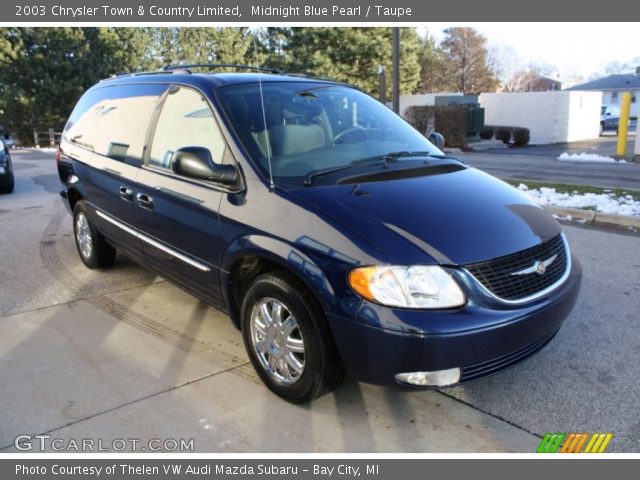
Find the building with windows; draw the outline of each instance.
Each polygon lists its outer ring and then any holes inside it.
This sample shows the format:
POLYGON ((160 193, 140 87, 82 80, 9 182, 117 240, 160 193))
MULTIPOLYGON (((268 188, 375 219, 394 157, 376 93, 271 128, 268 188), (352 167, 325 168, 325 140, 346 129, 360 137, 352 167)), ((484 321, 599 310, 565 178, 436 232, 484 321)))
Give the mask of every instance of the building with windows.
POLYGON ((623 93, 627 91, 632 92, 631 117, 637 117, 639 113, 638 104, 638 97, 640 97, 640 66, 638 66, 635 73, 627 74, 618 74, 605 77, 589 82, 573 86, 566 90, 597 91, 601 91, 603 95, 602 100, 602 105, 615 105, 620 107, 622 103, 623 93))

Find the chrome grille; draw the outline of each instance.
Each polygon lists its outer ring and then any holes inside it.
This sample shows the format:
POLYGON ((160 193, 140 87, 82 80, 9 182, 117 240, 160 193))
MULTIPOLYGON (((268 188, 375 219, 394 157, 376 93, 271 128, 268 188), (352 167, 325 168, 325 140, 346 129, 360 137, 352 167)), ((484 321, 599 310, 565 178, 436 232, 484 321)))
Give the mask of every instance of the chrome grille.
POLYGON ((560 234, 548 241, 526 250, 487 261, 467 265, 463 266, 480 283, 495 296, 502 300, 510 302, 527 301, 560 283, 568 271, 569 264, 568 251, 563 235, 560 234), (537 262, 548 262, 544 269, 544 273, 540 274, 535 269, 537 262))

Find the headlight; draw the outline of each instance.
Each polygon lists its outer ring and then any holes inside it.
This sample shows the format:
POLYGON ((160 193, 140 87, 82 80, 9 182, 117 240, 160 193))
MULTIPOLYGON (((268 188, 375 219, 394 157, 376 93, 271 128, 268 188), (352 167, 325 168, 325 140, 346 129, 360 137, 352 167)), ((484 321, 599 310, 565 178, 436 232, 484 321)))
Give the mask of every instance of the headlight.
POLYGON ((0 175, 2 175, 6 173, 6 169, 5 166, 0 166, 0 175))
POLYGON ((465 304, 466 300, 465 295, 450 274, 440 267, 436 266, 369 266, 354 269, 349 274, 348 280, 351 287, 364 298, 387 306, 420 309, 433 309, 457 307, 465 304))

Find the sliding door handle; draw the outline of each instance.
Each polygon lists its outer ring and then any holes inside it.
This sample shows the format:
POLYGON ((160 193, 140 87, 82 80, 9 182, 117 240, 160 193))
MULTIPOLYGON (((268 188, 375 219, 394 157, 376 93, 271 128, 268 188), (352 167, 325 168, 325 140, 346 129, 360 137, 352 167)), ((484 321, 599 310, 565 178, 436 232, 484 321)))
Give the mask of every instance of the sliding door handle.
POLYGON ((131 202, 133 199, 133 190, 129 188, 124 186, 120 186, 119 190, 120 196, 123 200, 131 202))
POLYGON ((154 209, 153 208, 153 198, 147 194, 139 193, 136 196, 137 203, 143 208, 150 210, 154 209))

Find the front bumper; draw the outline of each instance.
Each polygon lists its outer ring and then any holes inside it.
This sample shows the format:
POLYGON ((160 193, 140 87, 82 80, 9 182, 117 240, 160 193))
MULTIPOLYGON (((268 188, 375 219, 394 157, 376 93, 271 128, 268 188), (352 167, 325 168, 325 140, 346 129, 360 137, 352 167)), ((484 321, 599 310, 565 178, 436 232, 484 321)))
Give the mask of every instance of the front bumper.
POLYGON ((568 278, 560 287, 545 297, 531 303, 516 307, 498 304, 472 291, 467 305, 460 309, 434 311, 394 309, 363 301, 355 321, 328 315, 329 323, 343 361, 350 374, 363 381, 380 384, 394 384, 396 374, 404 372, 445 370, 458 367, 462 369, 461 382, 498 371, 519 361, 543 347, 555 334, 574 306, 579 292, 582 270, 578 261, 572 257, 572 267, 568 278))

